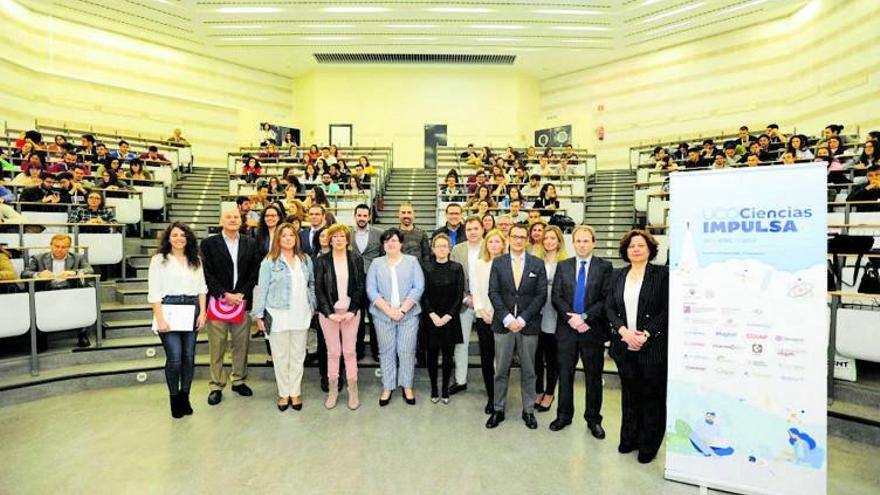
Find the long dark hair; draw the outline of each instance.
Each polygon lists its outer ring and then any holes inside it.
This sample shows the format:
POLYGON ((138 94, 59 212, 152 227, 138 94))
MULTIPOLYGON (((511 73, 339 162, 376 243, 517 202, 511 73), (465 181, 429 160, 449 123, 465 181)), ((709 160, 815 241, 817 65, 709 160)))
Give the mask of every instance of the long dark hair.
POLYGON ((283 224, 286 217, 284 210, 278 205, 273 203, 264 208, 260 216, 258 229, 257 232, 257 237, 261 239, 269 237, 269 228, 265 219, 267 211, 274 210, 278 216, 278 222, 276 225, 276 229, 282 222, 283 224))
POLYGON ((182 231, 186 239, 186 244, 184 248, 184 253, 188 264, 191 269, 197 269, 201 264, 197 239, 191 228, 187 225, 181 222, 174 222, 166 228, 161 237, 157 253, 163 255, 163 260, 167 260, 168 256, 172 249, 170 241, 171 231, 176 228, 182 231))

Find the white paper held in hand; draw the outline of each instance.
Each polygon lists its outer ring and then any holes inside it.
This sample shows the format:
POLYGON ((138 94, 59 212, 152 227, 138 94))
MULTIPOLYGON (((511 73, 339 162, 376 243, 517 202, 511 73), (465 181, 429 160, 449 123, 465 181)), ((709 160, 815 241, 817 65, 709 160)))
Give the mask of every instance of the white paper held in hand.
MULTIPOLYGON (((195 315, 196 309, 194 305, 167 305, 162 305, 162 311, 165 319, 169 326, 171 331, 193 331, 195 323, 195 315)), ((154 316, 152 324, 152 329, 157 332, 158 325, 154 316)))

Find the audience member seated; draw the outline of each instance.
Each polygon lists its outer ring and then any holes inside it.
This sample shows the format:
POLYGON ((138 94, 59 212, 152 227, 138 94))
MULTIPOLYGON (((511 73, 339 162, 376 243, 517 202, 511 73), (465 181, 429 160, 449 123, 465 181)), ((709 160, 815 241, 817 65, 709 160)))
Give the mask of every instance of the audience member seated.
POLYGON ((98 142, 95 146, 95 154, 92 158, 92 162, 86 161, 84 163, 89 163, 97 165, 105 168, 109 166, 112 160, 112 156, 108 152, 106 145, 102 142, 98 142))
POLYGON ((334 182, 330 173, 328 172, 323 173, 321 178, 321 182, 319 186, 323 191, 325 195, 329 197, 331 201, 335 201, 336 195, 340 193, 340 188, 338 184, 334 182))
POLYGON ((685 162, 688 158, 689 145, 685 142, 681 142, 678 146, 675 152, 673 152, 672 157, 676 162, 685 162))
POLYGON ((378 174, 378 170, 370 162, 367 156, 360 156, 358 160, 358 165, 363 166, 364 172, 367 176, 374 176, 378 174))
POLYGON ((148 147, 148 151, 140 154, 138 158, 143 162, 152 163, 170 164, 170 161, 160 153, 158 151, 158 146, 152 145, 148 147))
POLYGON ((684 169, 689 169, 705 167, 706 165, 703 161, 701 155, 701 150, 697 148, 692 148, 688 150, 687 158, 682 165, 684 169))
POLYGON ((441 190, 440 196, 440 200, 444 202, 464 202, 465 193, 456 183, 458 178, 453 174, 451 173, 446 175, 446 183, 441 190))
POLYGON ((289 146, 287 156, 297 161, 301 161, 303 158, 302 152, 298 148, 298 146, 294 143, 289 146))
POLYGON ((550 158, 546 154, 540 157, 537 171, 535 172, 539 175, 543 177, 549 177, 555 175, 555 170, 550 164, 550 158))
POLYGON ((793 153, 796 160, 811 160, 814 158, 814 154, 808 149, 806 136, 802 134, 797 134, 790 138, 786 146, 786 151, 793 153))
POLYGON ((358 163, 351 172, 352 177, 354 177, 358 182, 360 188, 364 190, 369 190, 371 183, 371 176, 366 173, 364 165, 358 163))
POLYGON ((189 142, 182 135, 182 130, 176 127, 173 131, 173 135, 166 140, 171 144, 176 145, 189 145, 189 142))
POLYGON ((28 168, 34 166, 39 166, 43 171, 46 167, 44 154, 39 152, 31 152, 22 156, 22 161, 20 167, 21 171, 24 171, 28 168))
POLYGON ((88 190, 94 188, 94 184, 86 179, 83 168, 76 168, 71 172, 70 187, 68 191, 71 198, 71 203, 76 204, 85 203, 88 190))
POLYGON ((865 167, 870 167, 874 165, 880 165, 880 148, 878 148, 878 141, 874 140, 868 140, 864 143, 864 147, 862 152, 858 159, 858 163, 865 167))
POLYGON ((788 139, 785 135, 781 133, 778 125, 774 123, 768 125, 765 133, 768 137, 770 145, 768 150, 773 151, 784 149, 786 146, 788 139))
POLYGON ((781 160, 783 165, 788 165, 797 163, 793 153, 790 151, 786 150, 782 155, 781 160))
POLYGON ((263 142, 261 148, 262 148, 258 156, 262 160, 270 159, 273 160, 279 158, 280 154, 277 149, 275 142, 263 142))
POLYGON ((72 208, 69 214, 68 223, 85 224, 94 224, 115 223, 115 218, 114 212, 110 209, 106 208, 104 196, 100 191, 90 191, 87 196, 87 205, 72 208))
POLYGON ((245 233, 257 227, 258 226, 260 217, 259 212, 252 210, 252 199, 244 196, 240 196, 236 198, 236 205, 241 218, 240 227, 240 232, 245 233))
POLYGON ((130 189, 128 185, 120 181, 116 171, 107 169, 103 172, 97 180, 95 184, 97 188, 109 190, 123 190, 130 189))
POLYGON ((244 163, 245 163, 242 170, 242 178, 247 183, 255 183, 262 172, 262 168, 259 160, 253 156, 247 155, 243 157, 244 163))
POLYGON ((56 134, 54 137, 54 141, 47 146, 47 150, 48 152, 57 154, 62 152, 66 148, 67 142, 66 137, 60 134, 56 134))
POLYGON ((712 168, 717 170, 720 169, 724 169, 729 167, 727 158, 724 153, 716 153, 712 166, 712 168))
POLYGON ((574 152, 574 148, 571 144, 567 144, 565 148, 564 152, 562 156, 562 160, 566 161, 571 166, 575 166, 579 165, 579 160, 578 155, 574 152))
POLYGON ((128 161, 137 158, 136 154, 130 151, 130 146, 128 142, 124 140, 120 140, 118 143, 119 149, 111 153, 111 157, 117 159, 121 161, 128 161))
POLYGON ((96 140, 93 134, 83 134, 81 137, 81 145, 76 150, 76 154, 79 155, 78 159, 83 162, 93 162, 96 154, 96 140))
POLYGON ((139 159, 134 159, 129 164, 129 170, 125 173, 124 178, 133 180, 148 181, 152 181, 152 174, 150 171, 144 170, 143 162, 139 159))
POLYGON ((530 145, 526 150, 525 154, 522 158, 522 163, 527 167, 534 164, 538 164, 540 160, 535 147, 530 145))
POLYGON ((12 180, 11 185, 15 186, 32 187, 38 186, 42 184, 42 167, 37 164, 29 164, 25 172, 20 173, 12 180))
POLYGON ((115 173, 117 177, 124 175, 124 170, 122 167, 122 162, 116 158, 112 158, 109 162, 108 166, 101 165, 96 172, 96 177, 100 178, 105 171, 111 171, 115 173))
POLYGON ((251 209, 255 210, 258 212, 271 204, 270 191, 269 183, 260 183, 257 187, 255 194, 251 197, 251 209))
MULTIPOLYGON (((32 256, 21 275, 22 278, 33 278, 45 280, 45 283, 41 283, 36 286, 36 290, 55 290, 79 287, 87 284, 75 278, 94 273, 84 256, 76 254, 70 252, 72 240, 68 234, 56 234, 50 241, 51 251, 32 256)), ((78 347, 88 347, 90 344, 87 333, 87 329, 81 329, 78 333, 78 347)), ((38 350, 42 351, 47 348, 48 340, 47 334, 38 331, 38 350)))
POLYGON ((2 181, 0 181, 0 204, 13 202, 16 200, 16 196, 11 190, 7 188, 3 185, 2 181))
POLYGON ((733 141, 727 141, 724 145, 723 155, 727 166, 734 166, 740 161, 741 157, 737 152, 737 144, 733 141))
POLYGON ((466 204, 466 208, 471 211, 477 211, 480 201, 485 201, 491 209, 497 206, 492 196, 488 185, 481 185, 476 190, 476 191, 466 204))
MULTIPOLYGON (((19 279, 18 274, 11 261, 11 254, 2 246, 0 246, 0 280, 5 281, 19 279)), ((8 292, 8 284, 2 284, 0 287, 0 293, 8 292)), ((2 207, 7 205, 0 205, 0 217, 2 217, 2 207)))
POLYGON ((741 147, 743 151, 741 154, 750 149, 751 143, 758 141, 756 137, 750 134, 749 128, 746 126, 741 126, 739 129, 738 137, 735 141, 737 146, 741 147))
POLYGON ((877 205, 853 205, 857 211, 868 212, 875 212, 880 211, 880 165, 872 165, 867 170, 866 176, 868 180, 866 184, 855 187, 847 197, 847 201, 877 201, 877 205))
POLYGON ((76 168, 80 168, 75 151, 72 149, 65 149, 62 153, 62 161, 58 162, 52 162, 47 166, 46 171, 50 173, 57 174, 63 172, 69 172, 76 168))
POLYGON ((475 193, 477 189, 486 183, 486 177, 482 165, 478 165, 475 170, 474 174, 468 177, 467 182, 467 194, 471 195, 475 193))
POLYGON ((30 187, 25 189, 20 193, 19 198, 21 202, 54 204, 61 203, 67 204, 70 203, 70 197, 66 190, 55 189, 55 176, 51 174, 45 173, 42 176, 42 183, 38 186, 30 187))
POLYGON ((551 183, 547 183, 542 188, 538 198, 531 208, 541 210, 541 215, 547 216, 554 214, 557 209, 559 209, 560 203, 557 198, 557 194, 555 185, 551 183))
POLYGON ((705 139, 702 144, 702 148, 699 152, 700 160, 702 162, 702 166, 710 166, 714 161, 714 157, 717 150, 714 143, 713 139, 705 139))
POLYGON ((842 132, 845 126, 837 124, 833 124, 826 126, 823 130, 823 139, 816 144, 821 145, 827 144, 828 140, 833 137, 838 137, 842 132))
POLYGON ((538 174, 533 174, 529 176, 528 183, 522 187, 520 191, 524 199, 533 199, 537 198, 540 193, 542 189, 541 182, 541 176, 538 174))
POLYGON ((306 185, 314 185, 320 183, 321 179, 321 174, 318 172, 316 164, 310 163, 306 165, 303 178, 303 183, 306 185))
POLYGON ((305 159, 307 163, 314 163, 321 155, 319 148, 315 145, 313 143, 310 147, 309 152, 305 155, 305 159))
POLYGON ((268 180, 266 184, 268 188, 269 195, 281 195, 285 193, 286 187, 281 183, 280 179, 276 176, 271 176, 268 180))
POLYGON ((511 201, 509 206, 510 210, 508 215, 512 222, 518 224, 524 223, 528 221, 528 214, 522 211, 521 210, 523 203, 522 201, 511 201))
POLYGON ((332 155, 329 147, 322 147, 321 150, 321 159, 326 163, 326 167, 323 171, 329 171, 329 166, 337 163, 338 159, 332 155))

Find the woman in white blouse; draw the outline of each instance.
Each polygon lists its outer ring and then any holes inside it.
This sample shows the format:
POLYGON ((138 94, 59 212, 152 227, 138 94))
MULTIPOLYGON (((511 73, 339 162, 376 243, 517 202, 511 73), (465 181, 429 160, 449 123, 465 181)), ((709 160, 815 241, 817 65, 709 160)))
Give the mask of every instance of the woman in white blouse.
POLYGON ((488 295, 488 288, 492 262, 495 258, 507 252, 507 239, 500 230, 494 229, 485 234, 480 256, 476 261, 473 269, 474 275, 470 282, 470 286, 474 304, 475 318, 475 327, 478 335, 482 375, 487 395, 487 403, 484 410, 485 414, 491 414, 495 411, 493 407, 494 389, 494 338, 491 327, 494 310, 488 295))
POLYGON ((535 409, 539 412, 547 412, 552 405, 558 377, 557 347, 556 336, 557 313, 552 304, 551 295, 557 263, 567 258, 562 230, 555 226, 547 226, 544 230, 541 244, 535 246, 534 255, 543 259, 548 279, 548 297, 543 310, 542 316, 541 331, 535 358, 536 380, 536 398, 535 409))
POLYGON ((260 266, 258 282, 251 314, 257 321, 258 328, 269 336, 273 355, 274 369, 279 395, 277 406, 280 411, 285 411, 289 406, 298 411, 302 408, 301 389, 308 330, 317 305, 315 293, 312 260, 304 253, 295 227, 287 222, 278 226, 268 254, 260 266))
POLYGON ((197 331, 204 327, 206 320, 206 298, 207 288, 199 253, 197 240, 192 230, 184 223, 174 222, 164 231, 157 254, 152 257, 148 272, 148 301, 152 306, 154 318, 154 329, 159 335, 166 355, 165 374, 170 397, 171 414, 175 419, 194 413, 188 398, 194 373, 194 356, 197 331), (187 326, 177 322, 173 329, 163 310, 163 305, 194 306, 194 321, 187 326))

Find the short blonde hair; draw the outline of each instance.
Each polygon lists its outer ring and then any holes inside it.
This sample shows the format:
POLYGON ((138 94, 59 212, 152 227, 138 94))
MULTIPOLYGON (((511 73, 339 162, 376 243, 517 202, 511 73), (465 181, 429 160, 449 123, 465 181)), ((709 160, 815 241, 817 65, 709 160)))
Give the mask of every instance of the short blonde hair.
POLYGON ((346 240, 347 246, 351 246, 351 233, 350 229, 346 226, 341 224, 334 224, 329 227, 326 230, 327 239, 329 240, 336 234, 340 232, 344 233, 346 240))
POLYGON ((572 234, 572 240, 578 232, 585 231, 590 232, 591 236, 594 243, 596 239, 595 233, 595 229, 590 225, 582 224, 583 225, 578 225, 573 229, 572 234))
POLYGON ((67 241, 68 245, 72 245, 72 239, 68 234, 64 233, 58 233, 53 236, 50 240, 50 245, 56 242, 57 241, 67 241))
POLYGON ((496 228, 489 231, 485 236, 482 242, 480 257, 483 261, 488 262, 492 260, 491 255, 488 250, 487 241, 491 238, 496 236, 500 238, 503 242, 502 253, 507 250, 507 239, 505 235, 500 230, 496 228))

